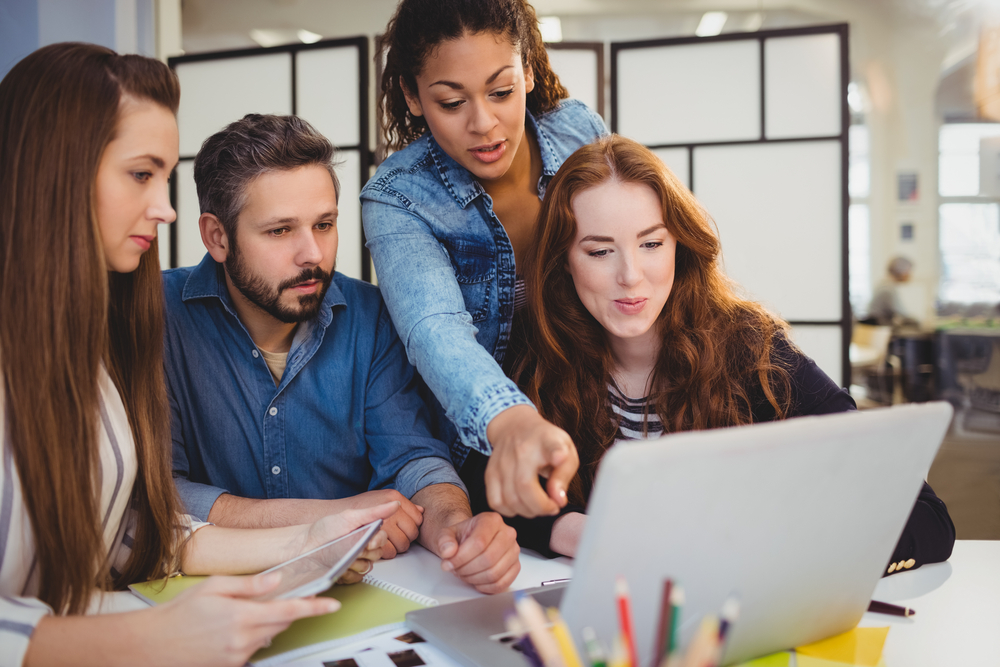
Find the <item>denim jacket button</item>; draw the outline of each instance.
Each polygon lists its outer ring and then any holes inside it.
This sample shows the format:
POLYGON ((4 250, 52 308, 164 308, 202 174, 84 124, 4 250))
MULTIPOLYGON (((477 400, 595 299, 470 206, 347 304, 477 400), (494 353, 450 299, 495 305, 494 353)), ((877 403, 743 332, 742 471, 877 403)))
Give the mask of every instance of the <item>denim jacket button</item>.
POLYGON ((276 475, 280 474, 281 470, 282 469, 278 466, 273 466, 271 470, 271 472, 275 475, 276 475))
POLYGON ((276 416, 279 410, 275 407, 271 407, 268 413, 272 416, 276 416))

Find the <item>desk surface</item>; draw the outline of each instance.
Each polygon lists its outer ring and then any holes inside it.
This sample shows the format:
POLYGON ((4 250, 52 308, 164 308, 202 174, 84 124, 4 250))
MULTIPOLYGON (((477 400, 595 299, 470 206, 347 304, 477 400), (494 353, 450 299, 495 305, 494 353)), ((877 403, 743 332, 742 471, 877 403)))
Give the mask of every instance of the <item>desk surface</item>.
MULTIPOLYGON (((1000 541, 965 541, 959 540, 949 562, 931 565, 882 579, 876 587, 873 598, 914 608, 917 615, 907 618, 865 613, 860 626, 890 627, 883 654, 886 667, 940 667, 946 665, 1000 665, 1000 541)), ((444 604, 481 595, 441 569, 439 558, 416 544, 409 551, 392 560, 376 563, 373 576, 432 597, 444 604)), ((547 560, 523 551, 521 557, 522 570, 513 585, 514 589, 534 587, 547 580, 571 577, 572 560, 565 558, 547 560)), ((104 611, 122 611, 145 606, 129 593, 106 595, 120 604, 106 606, 104 611)), ((319 664, 316 656, 308 663, 319 664)))
MULTIPOLYGON (((866 626, 891 627, 883 653, 886 667, 939 667, 945 665, 1000 665, 1000 541, 957 541, 949 562, 926 566, 883 579, 878 583, 873 598, 908 606, 916 609, 916 615, 908 619, 866 612, 860 625, 866 626)), ((460 583, 454 576, 440 570, 440 562, 434 555, 420 547, 416 547, 393 560, 376 563, 373 576, 438 599, 442 604, 478 596, 476 592, 460 583)), ((546 560, 527 553, 521 553, 522 570, 512 587, 516 589, 540 585, 543 580, 571 577, 571 559, 546 560)))

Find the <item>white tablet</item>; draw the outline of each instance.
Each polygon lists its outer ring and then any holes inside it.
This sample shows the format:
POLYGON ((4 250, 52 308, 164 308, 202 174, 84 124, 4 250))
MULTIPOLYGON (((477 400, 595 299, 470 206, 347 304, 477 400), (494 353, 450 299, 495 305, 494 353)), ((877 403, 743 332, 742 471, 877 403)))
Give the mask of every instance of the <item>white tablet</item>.
POLYGON ((258 598, 260 600, 299 598, 318 594, 328 589, 351 565, 382 525, 383 520, 379 519, 335 540, 329 542, 265 571, 261 575, 279 571, 282 576, 280 583, 277 588, 258 598))

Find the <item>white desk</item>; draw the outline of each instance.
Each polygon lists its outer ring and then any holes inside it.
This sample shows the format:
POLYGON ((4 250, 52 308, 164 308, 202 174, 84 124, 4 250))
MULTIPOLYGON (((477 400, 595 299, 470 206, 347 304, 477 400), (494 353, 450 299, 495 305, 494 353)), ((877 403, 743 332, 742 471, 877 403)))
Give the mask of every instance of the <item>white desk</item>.
POLYGON ((885 578, 878 583, 873 598, 912 607, 916 612, 915 617, 905 618, 866 613, 860 625, 890 627, 883 655, 887 667, 933 667, 957 665, 1000 665, 1000 541, 960 541, 956 542, 952 557, 948 562, 924 566, 917 570, 885 578))
MULTIPOLYGON (((876 587, 875 599, 913 607, 917 612, 914 617, 906 618, 866 613, 860 624, 864 626, 890 627, 883 654, 886 667, 938 667, 956 665, 1000 665, 1000 541, 957 541, 950 562, 928 566, 882 579, 876 587)), ((478 596, 474 590, 460 583, 453 575, 441 571, 439 559, 421 547, 415 546, 408 552, 391 561, 377 562, 373 574, 377 577, 439 600, 442 604, 478 596)), ((514 584, 515 589, 537 586, 545 580, 569 577, 571 572, 571 559, 547 560, 522 552, 522 570, 514 584)), ((308 660, 297 661, 295 665, 320 664, 324 654, 308 660)))
MULTIPOLYGON (((886 667, 923 667, 1000 665, 1000 541, 958 541, 949 562, 926 566, 883 579, 878 583, 873 598, 883 601, 910 606, 917 611, 915 617, 907 618, 865 613, 860 626, 891 626, 883 653, 886 667)), ((409 551, 390 561, 381 561, 375 565, 373 576, 436 599, 443 604, 481 595, 451 574, 441 571, 439 558, 415 544, 409 551)), ((514 590, 538 586, 542 581, 571 577, 571 558, 548 560, 526 553, 521 554, 522 569, 513 586, 514 590)), ((128 593, 109 595, 104 611, 122 611, 146 606, 128 593)), ((295 665, 320 664, 326 653, 298 661, 295 665)), ((335 652, 342 656, 346 647, 335 652)))

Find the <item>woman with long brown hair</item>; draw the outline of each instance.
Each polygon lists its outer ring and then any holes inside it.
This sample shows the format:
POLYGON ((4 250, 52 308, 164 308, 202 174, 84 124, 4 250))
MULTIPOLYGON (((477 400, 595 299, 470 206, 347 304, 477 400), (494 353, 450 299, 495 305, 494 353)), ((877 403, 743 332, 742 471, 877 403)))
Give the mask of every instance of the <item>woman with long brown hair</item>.
POLYGON ((545 187, 566 156, 606 132, 602 119, 578 101, 572 100, 550 66, 534 9, 524 0, 401 0, 385 32, 386 58, 381 84, 380 113, 391 154, 361 192, 365 232, 383 296, 408 356, 443 409, 440 426, 446 439, 453 442, 452 459, 459 468, 470 450, 490 455, 486 477, 491 506, 502 514, 532 516, 557 513, 578 463, 568 434, 544 419, 502 370, 512 325, 524 301, 520 267, 529 246, 545 187), (539 473, 548 477, 545 490, 538 484, 539 473))
MULTIPOLYGON (((544 201, 526 269, 529 309, 524 345, 513 375, 544 417, 568 431, 578 448, 581 465, 568 490, 573 507, 554 522, 519 527, 519 543, 546 552, 575 554, 597 466, 608 448, 619 442, 684 431, 750 424, 800 416, 855 410, 854 401, 789 340, 787 325, 756 303, 740 297, 719 266, 720 243, 705 212, 692 195, 650 150, 631 140, 613 135, 580 149, 570 156, 552 181, 544 201)), ((892 560, 915 565, 947 559, 956 534, 944 505, 926 484, 892 560)))
POLYGON ((214 578, 169 603, 149 610, 108 616, 85 616, 99 604, 101 593, 181 569, 192 574, 257 572, 395 510, 397 504, 324 519, 312 525, 262 531, 239 531, 206 526, 196 530, 182 518, 171 477, 169 424, 162 364, 163 302, 156 239, 157 225, 174 221, 167 184, 178 157, 177 110, 180 96, 176 78, 163 63, 86 44, 57 44, 40 49, 15 65, 0 84, 0 426, 3 440, 3 467, 0 476, 0 664, 243 664, 252 653, 296 618, 334 611, 338 603, 329 599, 253 601, 279 582, 260 578, 214 578))

